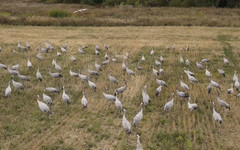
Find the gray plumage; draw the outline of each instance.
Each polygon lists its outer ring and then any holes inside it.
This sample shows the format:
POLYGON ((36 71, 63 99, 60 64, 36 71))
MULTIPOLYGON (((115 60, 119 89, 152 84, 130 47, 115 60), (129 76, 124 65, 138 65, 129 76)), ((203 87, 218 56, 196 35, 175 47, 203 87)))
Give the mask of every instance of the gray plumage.
POLYGON ((227 76, 225 74, 225 71, 221 69, 217 69, 219 74, 223 76, 223 77, 227 76))
POLYGON ((218 96, 217 99, 218 104, 221 105, 221 106, 226 108, 230 110, 230 105, 223 100, 218 96))
POLYGON ((79 77, 79 74, 75 72, 72 71, 72 67, 69 72, 70 76, 75 77, 79 77))
POLYGON ((156 90, 155 95, 157 96, 161 93, 162 89, 162 85, 160 85, 156 90))
POLYGON ((137 135, 137 146, 136 150, 143 150, 143 149, 140 142, 140 137, 141 136, 137 135))
POLYGON ((115 90, 115 93, 120 94, 118 93, 122 93, 126 90, 127 86, 127 82, 125 80, 124 83, 125 85, 115 90))
POLYGON ((124 115, 123 113, 122 123, 123 127, 127 134, 130 134, 131 132, 131 125, 129 121, 127 120, 126 115, 126 111, 127 110, 123 109, 124 115))
POLYGON ((98 71, 102 71, 102 69, 101 65, 100 65, 96 62, 95 61, 95 66, 97 70, 98 71))
POLYGON ((30 78, 24 75, 21 75, 19 72, 18 75, 17 75, 19 79, 26 81, 30 81, 30 78))
POLYGON ((10 85, 11 81, 9 81, 8 84, 8 86, 5 90, 5 97, 9 97, 11 93, 12 90, 10 85))
POLYGON ((85 76, 87 75, 81 74, 80 69, 78 74, 79 76, 82 80, 83 81, 88 81, 89 79, 89 77, 85 76))
POLYGON ((208 94, 211 94, 212 88, 210 83, 207 88, 208 94))
POLYGON ((49 105, 53 104, 52 103, 52 98, 49 96, 43 93, 43 99, 45 102, 46 103, 49 105))
POLYGON ((45 90, 52 93, 59 93, 59 90, 57 88, 51 87, 46 87, 45 90))
POLYGON ((91 75, 94 75, 99 76, 99 73, 97 71, 91 70, 88 69, 88 73, 91 75))
POLYGON ((211 61, 209 59, 205 59, 205 58, 201 60, 201 63, 206 63, 211 61))
POLYGON ((172 94, 172 99, 164 105, 164 112, 166 112, 170 110, 173 106, 174 100, 174 96, 173 98, 174 94, 173 92, 172 94))
POLYGON ((65 86, 63 86, 63 90, 62 99, 65 103, 70 104, 71 102, 70 101, 70 97, 66 94, 65 90, 65 86))
POLYGON ((216 110, 214 108, 214 102, 212 102, 213 108, 213 116, 214 120, 220 123, 222 123, 222 118, 220 114, 216 112, 216 110))
POLYGON ((41 82, 42 80, 42 76, 39 70, 39 66, 36 73, 37 80, 38 78, 41 82))
POLYGON ((148 94, 147 93, 146 89, 146 85, 145 85, 142 91, 143 104, 146 106, 148 105, 151 99, 150 98, 148 94))
POLYGON ((20 66, 21 65, 17 64, 13 66, 10 68, 13 70, 19 70, 20 66))
POLYGON ((198 69, 202 69, 205 68, 201 65, 203 64, 201 64, 197 62, 196 61, 196 65, 198 69))
POLYGON ((116 94, 115 99, 115 104, 117 108, 120 112, 123 110, 123 107, 121 102, 118 98, 116 94))
POLYGON ((134 71, 128 68, 126 68, 126 72, 130 75, 136 76, 135 75, 134 71))
POLYGON ((5 69, 7 69, 7 66, 1 63, 0 64, 0 68, 5 69))
POLYGON ((189 94, 181 91, 176 90, 178 91, 176 91, 178 96, 182 98, 188 98, 189 96, 189 94))
POLYGON ((54 78, 61 78, 62 76, 62 74, 60 73, 55 72, 57 73, 51 73, 49 70, 49 74, 54 78))
POLYGON ((15 88, 18 89, 22 89, 23 91, 24 88, 22 83, 18 82, 17 82, 12 79, 12 83, 15 88))
POLYGON ((37 99, 38 105, 41 111, 47 113, 48 116, 49 114, 50 116, 51 112, 48 106, 44 103, 40 101, 39 100, 39 95, 37 95, 37 99))
POLYGON ((157 84, 167 87, 168 87, 168 85, 165 81, 157 79, 156 80, 157 84))
POLYGON ((141 109, 133 119, 133 126, 135 127, 139 124, 143 117, 143 106, 142 108, 143 103, 141 103, 141 109))
POLYGON ((88 83, 91 89, 92 88, 95 92, 96 90, 96 84, 92 82, 89 80, 88 79, 88 83))
POLYGON ((113 83, 118 84, 118 80, 114 77, 111 75, 111 71, 108 75, 109 81, 113 83))
POLYGON ((84 108, 88 107, 87 106, 87 102, 88 104, 86 97, 85 96, 85 92, 83 90, 82 94, 83 96, 81 102, 84 108))
POLYGON ((103 93, 104 97, 109 101, 112 102, 116 100, 116 97, 114 95, 103 93))
POLYGON ((12 75, 18 75, 19 71, 10 69, 8 69, 8 72, 12 75))
POLYGON ((190 103, 190 97, 188 97, 188 107, 190 110, 191 111, 192 111, 198 108, 198 105, 195 103, 190 103))

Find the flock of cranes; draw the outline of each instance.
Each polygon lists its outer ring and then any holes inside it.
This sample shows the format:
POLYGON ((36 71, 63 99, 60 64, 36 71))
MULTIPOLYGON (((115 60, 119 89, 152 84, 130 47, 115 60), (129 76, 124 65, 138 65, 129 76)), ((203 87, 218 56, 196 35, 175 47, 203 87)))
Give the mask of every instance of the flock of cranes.
MULTIPOLYGON (((122 94, 126 91, 128 86, 127 81, 124 81, 124 84, 115 90, 113 94, 103 92, 103 97, 109 102, 109 106, 114 103, 117 109, 120 113, 123 112, 122 125, 127 134, 132 134, 132 126, 136 128, 140 123, 143 117, 143 109, 148 106, 151 100, 151 98, 147 92, 147 86, 142 87, 142 103, 140 104, 141 110, 134 116, 132 123, 129 122, 127 118, 127 111, 124 107, 124 105, 118 97, 120 95, 122 99, 122 94)), ((107 51, 104 57, 105 61, 100 64, 95 60, 95 66, 96 70, 87 70, 90 76, 81 73, 81 70, 74 72, 70 66, 69 75, 74 78, 80 78, 83 82, 87 82, 90 88, 95 92, 97 92, 97 86, 91 79, 92 76, 101 76, 100 72, 104 70, 104 66, 108 65, 111 62, 118 62, 121 56, 119 55, 112 57, 107 54, 109 48, 105 43, 103 48, 107 51)), ((197 109, 198 107, 197 103, 192 103, 188 91, 191 90, 187 84, 183 82, 183 76, 181 76, 180 84, 176 86, 176 92, 173 91, 171 100, 166 102, 163 108, 163 113, 168 113, 174 105, 175 95, 181 99, 181 104, 183 103, 182 99, 187 99, 187 106, 191 112, 197 109), (180 91, 179 85, 184 90, 180 91)), ((206 78, 209 78, 209 84, 206 88, 206 92, 211 96, 213 87, 217 89, 217 103, 222 107, 230 110, 230 105, 224 100, 220 98, 220 92, 221 86, 217 82, 213 80, 213 76, 206 66, 203 65, 211 61, 208 59, 202 59, 200 62, 196 61, 196 67, 200 70, 205 69, 205 74, 206 78)), ((24 81, 30 81, 30 77, 20 74, 20 64, 9 67, 1 62, 0 64, 0 68, 7 70, 12 77, 12 80, 8 82, 8 86, 5 90, 5 97, 11 96, 12 89, 11 88, 11 82, 13 87, 19 90, 24 90, 24 84, 14 80, 15 76, 24 81)), ((155 95, 157 98, 161 93, 164 85, 167 89, 168 85, 167 82, 157 78, 160 76, 165 74, 165 70, 163 69, 165 60, 163 56, 160 56, 160 58, 153 61, 151 65, 153 74, 156 78, 156 82, 159 86, 156 88, 155 95)), ((44 93, 42 95, 44 101, 40 101, 40 96, 37 94, 37 102, 40 110, 49 115, 51 114, 51 105, 53 101, 51 97, 44 93)), ((180 55, 179 63, 191 84, 197 84, 199 83, 194 73, 185 67, 190 65, 190 62, 187 58, 184 62, 184 58, 180 55)), ((42 52, 47 54, 56 51, 52 45, 46 42, 44 47, 38 46, 36 58, 40 60, 40 61, 44 59, 42 52)), ((49 68, 48 72, 51 77, 56 78, 64 78, 61 67, 54 58, 51 65, 55 68, 56 72, 52 72, 49 68)), ((128 52, 123 56, 122 67, 122 71, 130 76, 136 76, 135 71, 129 68, 125 62, 131 58, 128 52)), ((239 85, 238 76, 235 70, 233 77, 233 82, 226 93, 230 95, 234 93, 234 90, 239 91, 239 85)), ((67 90, 63 84, 62 91, 62 101, 67 104, 71 104, 71 99, 67 92, 67 90)), ((223 120, 220 114, 215 110, 214 105, 216 103, 212 102, 213 119, 221 123, 223 120)), ((117 78, 112 75, 112 70, 109 68, 108 78, 110 83, 118 85, 121 84, 117 78)), ((68 43, 61 47, 61 52, 57 50, 57 57, 64 57, 63 53, 68 53, 68 43)), ((23 51, 31 50, 31 47, 27 41, 24 47, 19 41, 17 45, 19 50, 23 51)), ((81 103, 85 109, 88 107, 88 101, 83 89, 81 103)), ((60 93, 59 89, 52 87, 46 87, 43 91, 45 92, 60 93)), ((41 72, 41 68, 37 67, 36 78, 41 82, 43 79, 41 72)), ((94 45, 94 52, 99 58, 102 51, 98 45, 94 45)), ((27 60, 27 68, 31 71, 33 67, 37 66, 37 64, 32 64, 29 57, 27 60)), ((90 49, 86 46, 77 48, 79 53, 84 54, 86 49, 90 49)), ((218 73, 225 78, 226 74, 225 71, 221 68, 217 68, 218 73)), ((142 150, 142 148, 138 134, 137 137, 137 150, 142 150)), ((229 65, 229 62, 224 56, 223 61, 223 65, 229 65)), ((147 60, 143 54, 139 62, 144 62, 147 60)), ((138 64, 137 69, 140 71, 145 69, 138 64)), ((149 56, 155 56, 154 51, 152 48, 149 56)), ((71 56, 71 61, 75 62, 77 57, 71 56)), ((167 45, 166 50, 171 50, 167 45)), ((186 51, 191 50, 187 46, 186 51)), ((15 49, 12 53, 18 53, 15 49)), ((240 97, 240 94, 236 94, 237 97, 240 97)), ((171 49, 175 50, 175 46, 171 49)), ((179 50, 183 52, 183 49, 179 50)))

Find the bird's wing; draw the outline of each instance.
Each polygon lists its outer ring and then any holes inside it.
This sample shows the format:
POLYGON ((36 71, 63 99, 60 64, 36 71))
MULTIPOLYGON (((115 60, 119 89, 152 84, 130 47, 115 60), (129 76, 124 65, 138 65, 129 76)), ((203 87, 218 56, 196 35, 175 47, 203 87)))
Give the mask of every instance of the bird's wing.
POLYGON ((72 13, 78 13, 80 11, 78 10, 77 10, 72 13))

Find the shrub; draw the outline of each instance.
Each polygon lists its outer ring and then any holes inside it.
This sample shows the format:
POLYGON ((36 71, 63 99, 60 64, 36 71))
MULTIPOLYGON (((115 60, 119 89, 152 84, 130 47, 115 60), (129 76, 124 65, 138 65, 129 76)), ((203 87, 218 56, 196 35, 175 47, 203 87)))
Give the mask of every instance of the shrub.
POLYGON ((117 4, 112 0, 105 0, 103 4, 103 5, 108 6, 115 6, 117 4))
POLYGON ((99 5, 103 3, 103 0, 82 0, 81 3, 89 5, 99 5))
POLYGON ((150 0, 145 2, 145 6, 155 7, 162 6, 167 6, 168 5, 168 1, 166 0, 150 0))
POLYGON ((52 10, 51 12, 50 10, 49 16, 52 17, 56 18, 67 17, 68 15, 68 13, 64 10, 52 10))
POLYGON ((195 6, 195 1, 191 0, 184 0, 183 3, 184 7, 191 7, 195 6))
POLYGON ((169 6, 180 7, 182 7, 182 3, 183 4, 181 0, 171 0, 169 4, 169 6))

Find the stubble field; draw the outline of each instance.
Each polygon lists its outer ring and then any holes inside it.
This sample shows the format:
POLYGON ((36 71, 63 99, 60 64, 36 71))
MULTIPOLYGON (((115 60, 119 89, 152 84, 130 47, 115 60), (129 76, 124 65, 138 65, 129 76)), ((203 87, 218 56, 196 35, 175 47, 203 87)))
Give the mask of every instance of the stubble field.
POLYGON ((15 80, 23 83, 26 88, 22 91, 15 90, 11 83, 12 90, 11 97, 5 99, 4 91, 12 77, 7 70, 0 70, 0 149, 7 149, 110 149, 135 149, 137 140, 136 133, 140 135, 143 149, 239 149, 240 138, 239 129, 240 131, 239 99, 235 98, 236 90, 232 96, 227 96, 227 90, 231 85, 234 71, 240 72, 239 61, 240 52, 239 50, 240 30, 236 28, 192 27, 42 27, 20 26, 0 26, 0 45, 3 49, 0 53, 0 62, 10 67, 19 63, 21 73, 30 77, 32 81, 24 82, 15 77, 15 80), (143 111, 143 118, 137 129, 133 129, 130 135, 126 135, 122 126, 122 115, 113 104, 108 108, 109 103, 103 96, 103 92, 112 94, 116 88, 124 85, 123 80, 126 80, 128 85, 127 89, 120 98, 126 111, 126 117, 131 123, 133 118, 140 110, 140 104, 142 100, 141 90, 147 84, 147 92, 151 99, 151 103, 143 111), (214 89, 211 99, 207 92, 209 80, 205 75, 205 69, 199 70, 194 63, 204 58, 211 59, 207 65, 212 74, 212 79, 216 81, 221 85, 220 96, 231 105, 231 110, 224 110, 216 103, 215 108, 222 116, 223 124, 216 123, 212 117, 212 107, 209 100, 216 101, 216 89, 214 89), (87 69, 95 69, 94 62, 103 63, 106 52, 110 56, 121 55, 117 63, 111 62, 103 68, 99 77, 89 77, 97 86, 96 93, 91 90, 86 82, 82 82, 80 78, 74 78, 69 75, 70 66, 76 72, 80 69, 82 73, 88 75, 87 69), (183 99, 181 105, 179 97, 175 96, 174 107, 167 113, 163 115, 163 105, 171 99, 171 93, 176 92, 176 87, 180 82, 180 76, 183 76, 183 81, 188 84, 190 88, 189 93, 192 101, 198 103, 199 109, 192 112, 187 108, 187 100, 183 99), (53 104, 50 108, 53 113, 49 116, 39 110, 36 99, 38 94, 42 97, 43 89, 47 86, 52 86, 61 89, 59 94, 49 94, 53 100, 53 104), (155 90, 158 86, 156 79, 152 72, 155 59, 159 59, 161 55, 166 59, 162 66, 165 71, 165 75, 161 75, 157 78, 167 82, 169 86, 162 88, 162 92, 159 97, 155 97, 155 90), (180 54, 184 59, 189 59, 190 63, 189 70, 193 71, 199 83, 190 83, 183 71, 185 65, 179 63, 180 54), (53 79, 48 73, 48 69, 55 70, 51 63, 53 58, 56 58, 57 62, 62 68, 63 79, 53 79), (46 40, 55 47, 55 51, 43 54, 44 60, 38 60, 36 48, 40 45, 44 48, 46 40), (124 55, 127 51, 131 56, 126 62, 127 66, 135 72, 136 76, 131 76, 123 72, 121 67, 124 55), (67 94, 71 97, 72 104, 67 105, 61 100, 62 88, 65 84, 67 94), (18 41, 24 44, 27 40, 32 48, 26 52, 18 51, 17 46, 18 41), (70 44, 67 53, 58 58, 56 54, 65 43, 70 44), (109 69, 112 69, 112 73, 119 81, 118 85, 109 82, 108 77, 109 69), (87 109, 83 109, 81 102, 83 89, 89 102, 87 109), (36 78, 36 73, 38 65, 44 81, 40 82, 36 78), (96 56, 94 52, 94 45, 99 45, 101 49, 100 56, 96 56), (78 54, 78 46, 88 46, 84 54, 78 54), (226 77, 222 77, 217 73, 217 68, 223 69, 226 73, 226 77), (32 70, 27 69, 27 60, 29 56, 33 66, 32 70), (223 65, 223 55, 230 61, 230 65, 223 65), (71 62, 70 58, 73 54, 77 58, 77 62, 71 62), (175 44, 175 50, 165 50, 165 46, 171 47, 175 44), (190 51, 182 51, 178 49, 190 46, 190 51), (109 45, 108 53, 103 48, 103 44, 109 45), (143 68, 142 72, 137 70, 138 62, 143 68), (150 56, 151 48, 155 50, 155 56, 150 56), (140 62, 142 55, 146 58, 146 62, 140 62), (15 48, 17 53, 13 54, 15 48))

